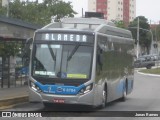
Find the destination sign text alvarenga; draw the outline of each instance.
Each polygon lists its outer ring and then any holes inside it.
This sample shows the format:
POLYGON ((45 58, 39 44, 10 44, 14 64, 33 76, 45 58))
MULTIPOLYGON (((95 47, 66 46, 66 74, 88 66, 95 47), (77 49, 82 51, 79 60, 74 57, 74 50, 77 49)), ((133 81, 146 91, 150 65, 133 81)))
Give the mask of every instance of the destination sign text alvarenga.
POLYGON ((87 42, 87 35, 73 34, 63 34, 49 33, 42 33, 41 36, 41 38, 39 39, 44 40, 59 41, 67 41, 82 42, 87 42))

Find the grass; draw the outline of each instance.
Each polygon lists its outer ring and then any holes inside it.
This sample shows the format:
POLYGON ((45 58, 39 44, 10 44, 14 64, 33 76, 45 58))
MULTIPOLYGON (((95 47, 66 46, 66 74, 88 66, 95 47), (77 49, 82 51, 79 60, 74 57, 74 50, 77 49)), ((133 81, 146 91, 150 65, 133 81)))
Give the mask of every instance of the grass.
POLYGON ((140 70, 140 72, 151 74, 155 74, 160 75, 160 68, 156 68, 152 69, 148 69, 140 70))

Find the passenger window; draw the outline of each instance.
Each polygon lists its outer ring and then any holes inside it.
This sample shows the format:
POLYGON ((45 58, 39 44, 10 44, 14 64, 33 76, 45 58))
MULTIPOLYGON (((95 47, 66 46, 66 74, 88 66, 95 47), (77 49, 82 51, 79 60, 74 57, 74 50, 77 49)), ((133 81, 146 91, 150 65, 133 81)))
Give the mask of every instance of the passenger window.
POLYGON ((103 50, 99 48, 97 55, 97 62, 99 66, 100 70, 102 70, 103 62, 103 50))

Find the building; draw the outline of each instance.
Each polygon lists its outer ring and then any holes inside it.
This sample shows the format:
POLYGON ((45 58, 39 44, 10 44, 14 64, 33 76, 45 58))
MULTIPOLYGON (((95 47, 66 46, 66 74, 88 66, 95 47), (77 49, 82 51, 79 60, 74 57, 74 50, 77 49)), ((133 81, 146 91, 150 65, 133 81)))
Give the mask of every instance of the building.
POLYGON ((136 0, 88 0, 88 11, 93 12, 100 12, 104 13, 104 18, 108 20, 119 20, 117 21, 122 20, 126 22, 124 23, 130 23, 128 22, 133 21, 136 16, 136 0))
POLYGON ((24 22, 24 21, 12 18, 9 18, 4 16, 0 16, 0 37, 6 38, 10 38, 25 39, 32 37, 33 37, 34 31, 37 29, 42 27, 42 26, 26 22, 24 22))
POLYGON ((25 22, 21 20, 7 17, 3 16, 0 16, 0 89, 3 88, 7 88, 20 86, 24 85, 20 83, 26 82, 25 81, 25 79, 17 79, 19 78, 18 73, 20 72, 16 70, 22 67, 22 62, 24 57, 22 57, 23 55, 23 49, 25 45, 27 39, 33 37, 35 30, 41 28, 42 26, 26 22, 25 22), (19 49, 17 54, 20 54, 16 56, 14 56, 11 52, 16 50, 17 47, 19 49))

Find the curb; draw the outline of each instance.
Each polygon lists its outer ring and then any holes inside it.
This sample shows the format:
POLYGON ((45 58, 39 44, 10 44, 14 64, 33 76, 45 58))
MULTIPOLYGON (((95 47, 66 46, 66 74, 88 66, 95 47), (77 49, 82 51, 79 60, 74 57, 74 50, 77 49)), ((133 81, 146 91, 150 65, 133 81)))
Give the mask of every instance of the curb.
POLYGON ((23 95, 25 96, 19 96, 11 98, 8 98, 0 100, 0 110, 1 110, 14 107, 16 105, 22 103, 30 101, 29 100, 29 99, 28 95, 23 95))
POLYGON ((137 70, 137 73, 143 75, 154 77, 160 77, 160 75, 152 74, 150 74, 139 72, 139 70, 137 70))

